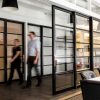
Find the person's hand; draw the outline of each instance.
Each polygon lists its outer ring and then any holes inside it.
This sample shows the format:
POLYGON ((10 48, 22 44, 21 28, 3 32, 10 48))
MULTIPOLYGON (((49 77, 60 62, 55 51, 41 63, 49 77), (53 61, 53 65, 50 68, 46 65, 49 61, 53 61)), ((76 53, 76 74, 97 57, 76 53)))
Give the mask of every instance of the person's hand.
POLYGON ((11 63, 15 60, 11 59, 10 62, 11 63))
POLYGON ((37 64, 37 59, 35 59, 33 63, 36 64, 37 64))

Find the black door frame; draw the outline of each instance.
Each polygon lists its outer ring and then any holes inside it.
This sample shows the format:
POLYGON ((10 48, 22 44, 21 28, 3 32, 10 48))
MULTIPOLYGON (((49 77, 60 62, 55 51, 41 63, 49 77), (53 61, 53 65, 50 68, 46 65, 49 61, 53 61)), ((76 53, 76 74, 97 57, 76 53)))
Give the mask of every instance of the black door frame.
POLYGON ((70 11, 60 7, 53 5, 52 6, 52 93, 53 95, 61 93, 72 89, 76 88, 76 68, 74 67, 76 64, 75 65, 76 61, 75 62, 76 58, 75 60, 76 54, 76 50, 75 52, 76 48, 75 50, 76 46, 76 43, 75 45, 76 41, 76 34, 75 36, 76 31, 75 20, 76 22, 75 16, 75 12, 70 11), (73 84, 74 82, 74 86, 67 88, 64 89, 59 91, 56 91, 56 78, 55 67, 55 63, 54 59, 55 61, 54 54, 55 40, 55 10, 64 11, 62 12, 71 13, 72 14, 72 18, 71 19, 73 22, 73 33, 74 31, 73 40, 74 38, 73 43, 74 41, 73 46, 74 58, 73 56, 74 60, 73 67, 74 81, 73 84))
MULTIPOLYGON (((44 75, 44 71, 43 62, 43 28, 47 28, 51 29, 53 28, 48 26, 35 24, 29 23, 27 24, 30 26, 35 26, 40 28, 40 39, 41 45, 40 50, 41 48, 40 53, 41 51, 40 55, 41 53, 40 57, 41 61, 40 63, 41 67, 40 65, 41 77, 45 76, 44 75)), ((33 31, 34 31, 34 30, 33 29, 33 31)))
MULTIPOLYGON (((24 46, 25 48, 24 43, 25 43, 24 36, 25 36, 24 31, 24 22, 14 21, 16 20, 11 20, 3 18, 0 18, 0 21, 4 21, 4 31, 3 35, 4 43, 4 82, 0 82, 1 83, 6 83, 7 81, 7 22, 16 23, 17 24, 21 24, 22 26, 22 46, 23 44, 22 54, 23 56, 25 53, 25 51, 24 46)), ((22 68, 24 74, 24 59, 22 55, 22 60, 23 61, 22 64, 23 67, 22 68)))

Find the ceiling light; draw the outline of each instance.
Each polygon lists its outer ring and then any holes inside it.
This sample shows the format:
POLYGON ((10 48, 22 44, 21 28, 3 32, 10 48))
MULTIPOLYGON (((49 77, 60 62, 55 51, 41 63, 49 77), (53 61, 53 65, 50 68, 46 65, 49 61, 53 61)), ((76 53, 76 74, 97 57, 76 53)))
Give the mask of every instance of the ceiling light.
POLYGON ((18 10, 18 5, 17 0, 3 0, 2 4, 2 8, 8 10, 12 10, 10 11, 14 10, 18 10))

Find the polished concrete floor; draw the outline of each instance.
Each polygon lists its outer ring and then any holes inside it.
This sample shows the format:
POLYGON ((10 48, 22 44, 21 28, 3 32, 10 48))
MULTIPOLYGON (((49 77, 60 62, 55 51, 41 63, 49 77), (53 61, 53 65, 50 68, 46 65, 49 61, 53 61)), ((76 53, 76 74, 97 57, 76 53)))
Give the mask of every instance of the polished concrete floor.
MULTIPOLYGON (((79 91, 79 89, 75 90, 74 90, 67 92, 54 96, 52 96, 51 90, 52 92, 52 87, 51 83, 52 85, 51 77, 47 78, 49 77, 45 77, 44 79, 43 77, 43 82, 41 86, 39 87, 35 87, 36 81, 36 79, 33 79, 32 88, 26 89, 22 89, 21 87, 23 86, 19 85, 18 86, 18 82, 12 82, 14 83, 10 86, 9 87, 3 84, 0 85, 0 100, 61 100, 58 98, 63 98, 63 97, 74 93, 78 91, 79 91)), ((79 99, 72 98, 67 100, 82 100, 82 97, 80 95, 76 97, 79 99)))

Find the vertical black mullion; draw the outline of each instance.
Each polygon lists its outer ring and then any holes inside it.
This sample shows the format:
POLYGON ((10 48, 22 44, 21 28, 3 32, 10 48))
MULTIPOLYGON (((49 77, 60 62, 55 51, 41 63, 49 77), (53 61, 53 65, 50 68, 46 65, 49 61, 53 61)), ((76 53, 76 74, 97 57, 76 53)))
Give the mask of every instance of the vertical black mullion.
POLYGON ((42 77, 44 72, 43 65, 43 27, 41 25, 40 30, 40 35, 41 47, 41 52, 40 50, 41 54, 40 56, 41 56, 40 60, 41 58, 41 77, 42 77))
POLYGON ((53 4, 52 9, 52 94, 55 95, 56 93, 56 77, 55 73, 56 75, 55 70, 55 55, 54 57, 55 51, 54 53, 55 49, 55 8, 53 4))
POLYGON ((91 70, 95 69, 93 67, 93 18, 91 16, 89 19, 89 28, 90 40, 90 70, 91 70))
MULTIPOLYGON (((24 71, 25 67, 24 69, 25 61, 24 62, 25 58, 23 58, 23 55, 25 57, 24 53, 25 55, 25 52, 26 48, 25 50, 25 43, 24 45, 25 41, 24 43, 25 39, 24 41, 25 36, 24 31, 24 22, 22 25, 22 67, 23 75, 24 73, 25 69, 24 71)), ((26 75, 24 75, 24 76, 25 76, 26 75)))
MULTIPOLYGON (((67 56, 66 51, 67 45, 66 47, 67 40, 66 42, 67 37, 66 39, 66 33, 65 31, 65 36, 64 41, 65 39, 64 43, 65 41, 65 59, 66 59, 68 58, 66 58, 67 56)), ((67 65, 66 60, 65 61, 65 71, 67 71, 67 65)))
POLYGON ((73 18, 73 30, 74 28, 73 32, 74 30, 73 34, 73 38, 74 42, 73 40, 74 53, 74 62, 73 66, 74 74, 74 88, 78 87, 76 86, 77 84, 76 85, 77 75, 76 62, 76 13, 74 12, 72 12, 73 18))
POLYGON ((6 83, 7 81, 7 20, 5 20, 4 23, 4 52, 5 56, 4 65, 4 72, 5 70, 4 75, 4 79, 6 83))

